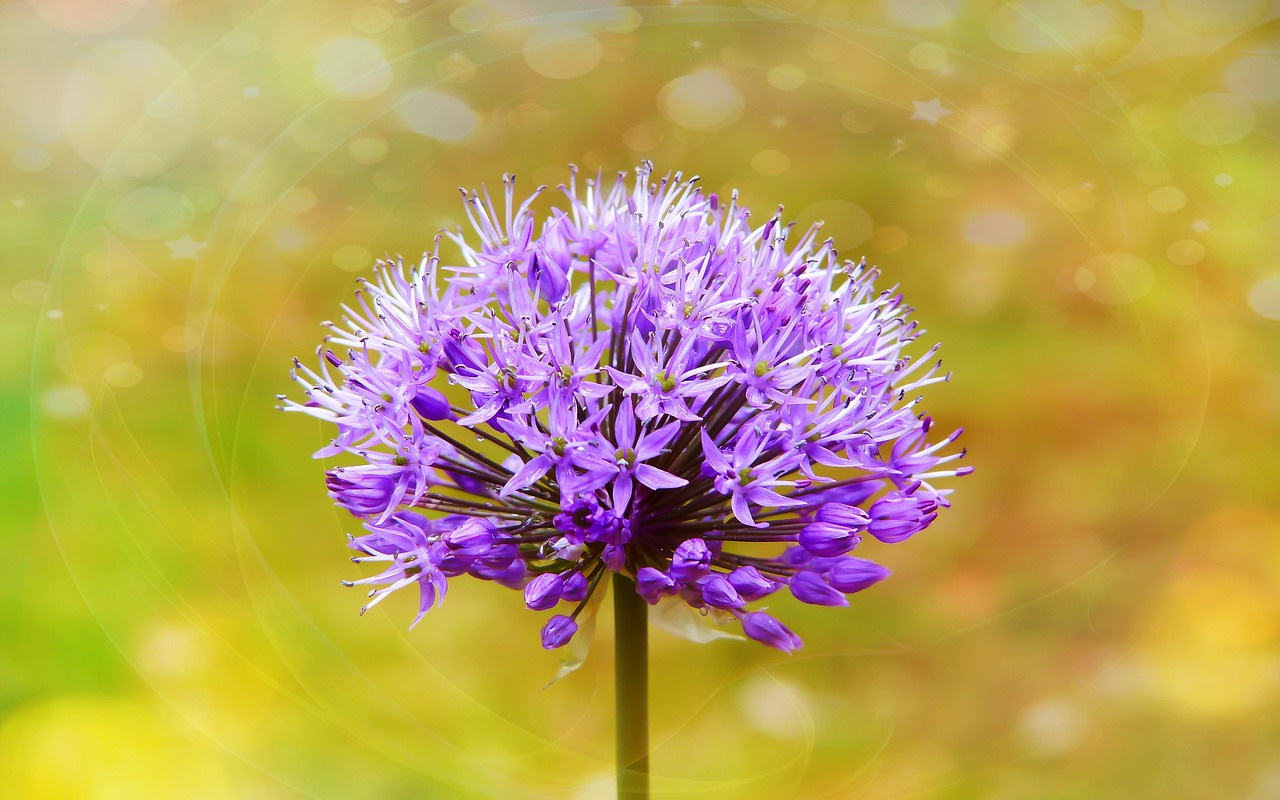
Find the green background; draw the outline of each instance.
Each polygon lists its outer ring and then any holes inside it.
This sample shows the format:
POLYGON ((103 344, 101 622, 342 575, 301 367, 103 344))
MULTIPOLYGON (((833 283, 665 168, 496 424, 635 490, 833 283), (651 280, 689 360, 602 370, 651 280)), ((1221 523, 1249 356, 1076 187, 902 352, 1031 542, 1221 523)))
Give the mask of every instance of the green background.
POLYGON ((896 547, 870 542, 860 550, 896 574, 842 610, 773 604, 807 642, 794 657, 740 642, 693 643, 653 633, 654 787, 670 798, 1280 798, 1280 378, 1275 367, 1280 335, 1280 21, 1267 0, 755 2, 447 2, 15 0, 0 4, 0 331, 0 514, 0 793, 13 798, 606 798, 612 783, 612 660, 608 622, 582 670, 544 689, 558 665, 515 592, 458 580, 444 605, 410 633, 413 598, 396 596, 362 619, 343 536, 353 522, 330 506, 314 451, 330 434, 316 422, 272 410, 294 354, 307 358, 375 255, 418 256, 441 226, 462 222, 458 191, 515 171, 524 189, 565 180, 568 162, 612 173, 643 160, 701 175, 709 190, 739 187, 761 221, 780 203, 799 220, 824 219, 845 256, 865 256, 904 291, 957 377, 929 390, 927 404, 944 430, 963 424, 975 475, 956 482, 955 507, 924 534, 896 547))

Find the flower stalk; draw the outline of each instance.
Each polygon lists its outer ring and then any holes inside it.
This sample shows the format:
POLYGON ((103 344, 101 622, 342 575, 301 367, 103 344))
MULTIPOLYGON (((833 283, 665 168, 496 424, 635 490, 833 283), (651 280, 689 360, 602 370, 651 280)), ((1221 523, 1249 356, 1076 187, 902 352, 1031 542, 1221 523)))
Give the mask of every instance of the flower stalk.
POLYGON ((617 796, 619 800, 649 800, 648 679, 648 633, 647 604, 638 593, 635 581, 623 574, 615 572, 613 576, 615 631, 616 750, 617 766, 617 796))

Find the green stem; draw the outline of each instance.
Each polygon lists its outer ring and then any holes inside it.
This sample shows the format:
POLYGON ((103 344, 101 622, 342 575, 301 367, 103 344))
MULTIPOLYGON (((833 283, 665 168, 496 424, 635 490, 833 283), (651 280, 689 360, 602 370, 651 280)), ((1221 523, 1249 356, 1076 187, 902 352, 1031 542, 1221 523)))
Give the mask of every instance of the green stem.
POLYGON ((615 632, 617 794, 619 800, 649 800, 648 702, 648 641, 647 604, 639 594, 634 579, 614 572, 613 581, 615 632))

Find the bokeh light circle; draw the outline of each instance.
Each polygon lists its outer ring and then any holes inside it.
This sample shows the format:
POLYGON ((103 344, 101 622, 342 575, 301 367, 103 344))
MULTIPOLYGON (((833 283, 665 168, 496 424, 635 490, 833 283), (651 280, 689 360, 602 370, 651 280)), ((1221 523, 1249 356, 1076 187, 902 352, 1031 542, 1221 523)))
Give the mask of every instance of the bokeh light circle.
POLYGON ((1188 101, 1179 108, 1177 115, 1178 128, 1192 141, 1207 145, 1225 145, 1241 140, 1253 130, 1255 123, 1255 113, 1247 100, 1228 93, 1203 94, 1188 101))
POLYGON ((443 142, 459 142, 471 136, 479 126, 480 120, 477 114, 462 100, 452 95, 429 89, 423 89, 403 96, 397 106, 400 119, 409 130, 427 137, 443 142))
POLYGON ((1273 55, 1253 54, 1241 58, 1231 63, 1226 69, 1223 82, 1228 91, 1239 96, 1253 101, 1264 102, 1280 99, 1280 58, 1273 55))
POLYGON ((359 136, 351 140, 348 145, 348 152, 351 158, 358 163, 367 165, 378 163, 387 157, 389 146, 385 137, 374 134, 359 136))
POLYGON ((116 197, 107 205, 106 216, 108 225, 114 230, 130 238, 154 241, 175 238, 185 231, 192 222, 194 215, 182 195, 171 189, 160 187, 141 187, 116 197))
POLYGON ((27 0, 27 5, 46 23, 58 29, 80 35, 98 35, 118 30, 132 21, 153 0, 27 0))
POLYGON ((986 21, 987 34, 998 46, 1015 53, 1028 54, 1042 52, 1065 44, 1079 46, 1093 41, 1109 31, 1116 22, 1116 17, 1106 6, 1099 4, 1090 5, 1072 0, 1031 0, 1025 3, 997 5, 989 14, 986 21))
POLYGON ((1170 213, 1178 211, 1186 205, 1187 197, 1185 192, 1175 186, 1162 186, 1154 189, 1148 193, 1147 202, 1152 209, 1162 213, 1170 213))
POLYGON ((692 130, 703 131, 715 131, 728 127, 742 116, 745 106, 744 96, 723 71, 712 68, 704 68, 674 79, 661 88, 658 94, 659 107, 664 116, 678 125, 692 130))
POLYGON ((1147 261, 1136 254, 1118 251, 1100 254, 1089 259, 1077 268, 1075 275, 1077 288, 1091 299, 1106 305, 1125 305, 1140 299, 1148 294, 1155 285, 1155 273, 1147 261))
POLYGON ((1170 19, 1185 30, 1198 35, 1211 37, 1235 35, 1245 32, 1264 19, 1270 4, 1267 0, 1213 0, 1209 2, 1202 0, 1162 0, 1163 9, 1170 19))
POLYGON ((774 88, 785 91, 793 91, 803 86, 807 79, 807 72, 801 67, 794 64, 780 64, 770 69, 766 74, 766 81, 774 88))
POLYGON ((391 66, 378 44, 366 38, 351 36, 343 36, 326 43, 314 57, 313 76, 318 86, 324 91, 344 100, 356 101, 369 99, 382 93, 391 85, 393 77, 391 66))
POLYGON ((873 229, 873 220, 869 212, 861 206, 851 201, 840 199, 828 199, 812 204, 803 209, 796 217, 798 226, 805 227, 816 222, 823 222, 822 237, 832 237, 849 257, 854 258, 860 247, 865 244, 872 235, 873 229))
POLYGON ((1172 263, 1182 266, 1194 265, 1204 259, 1207 251, 1202 243, 1194 239, 1186 238, 1174 241, 1167 247, 1166 254, 1172 263))
POLYGON ((1264 276, 1255 281, 1249 289, 1247 295, 1248 306, 1258 315, 1270 320, 1280 320, 1280 273, 1273 273, 1264 276))
POLYGON ((963 226, 963 236, 968 242, 988 247, 1008 247, 1019 243, 1025 239, 1028 234, 1028 226, 1024 217, 1014 212, 1003 209, 998 209, 981 212, 969 218, 963 226))
POLYGON ((775 176, 783 174, 790 168, 791 160, 786 154, 778 150, 768 149, 757 152, 751 159, 751 168, 763 176, 775 176))
POLYGON ((64 376, 80 384, 96 384, 105 381, 117 364, 132 362, 132 350, 126 342, 116 335, 100 331, 91 331, 73 334, 65 338, 58 346, 55 356, 57 366, 64 376))
POLYGON ((111 175, 126 175, 129 156, 145 152, 167 164, 185 151, 199 127, 199 103, 181 62, 168 51, 154 43, 128 39, 114 39, 91 48, 70 69, 62 96, 61 121, 67 142, 85 162, 111 175), (136 125, 144 114, 150 119, 147 125, 136 125))
POLYGON ((332 261, 339 269, 349 272, 360 272, 370 267, 374 263, 374 258, 371 252, 363 246, 355 244, 348 244, 336 249, 332 256, 332 261))
POLYGON ((526 39, 523 49, 523 57, 526 64, 535 72, 549 78, 564 80, 580 77, 595 68, 601 61, 603 49, 597 38, 587 31, 577 27, 540 27, 526 39))

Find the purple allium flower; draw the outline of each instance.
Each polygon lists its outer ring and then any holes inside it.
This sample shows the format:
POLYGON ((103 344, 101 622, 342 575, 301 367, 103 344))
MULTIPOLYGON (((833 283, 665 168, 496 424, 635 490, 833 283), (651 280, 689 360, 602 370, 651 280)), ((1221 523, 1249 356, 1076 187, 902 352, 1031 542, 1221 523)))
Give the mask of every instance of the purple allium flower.
POLYGON ((936 360, 913 360, 905 349, 922 334, 899 294, 875 290, 876 269, 838 258, 832 241, 818 239, 818 225, 799 235, 777 215, 755 228, 734 193, 726 202, 675 174, 657 180, 646 162, 629 184, 624 173, 610 186, 597 179, 560 187, 563 205, 539 224, 532 206, 544 188, 517 202, 513 178, 505 178, 505 207, 495 207, 487 193, 462 193, 475 238, 449 231, 417 266, 382 261, 319 351, 318 371, 294 364, 306 400, 282 405, 335 424, 336 436, 316 457, 350 454, 360 463, 328 472, 328 489, 336 503, 363 520, 367 533, 351 539, 357 562, 379 563, 383 571, 355 582, 374 586, 367 609, 401 587, 418 586, 421 615, 444 598, 449 580, 464 574, 522 590, 531 610, 575 604, 543 627, 543 646, 560 648, 575 635, 578 616, 611 570, 633 576, 644 600, 713 608, 739 620, 747 637, 788 652, 802 644, 777 618, 747 607, 786 586, 800 602, 832 606, 888 576, 888 569, 849 554, 867 533, 883 542, 900 542, 928 526, 949 502, 933 481, 969 472, 950 464, 965 452, 945 452, 960 433, 929 443, 932 421, 919 410, 921 388, 947 379, 936 360), (461 251, 454 263, 444 262, 439 250, 445 237, 461 251))

